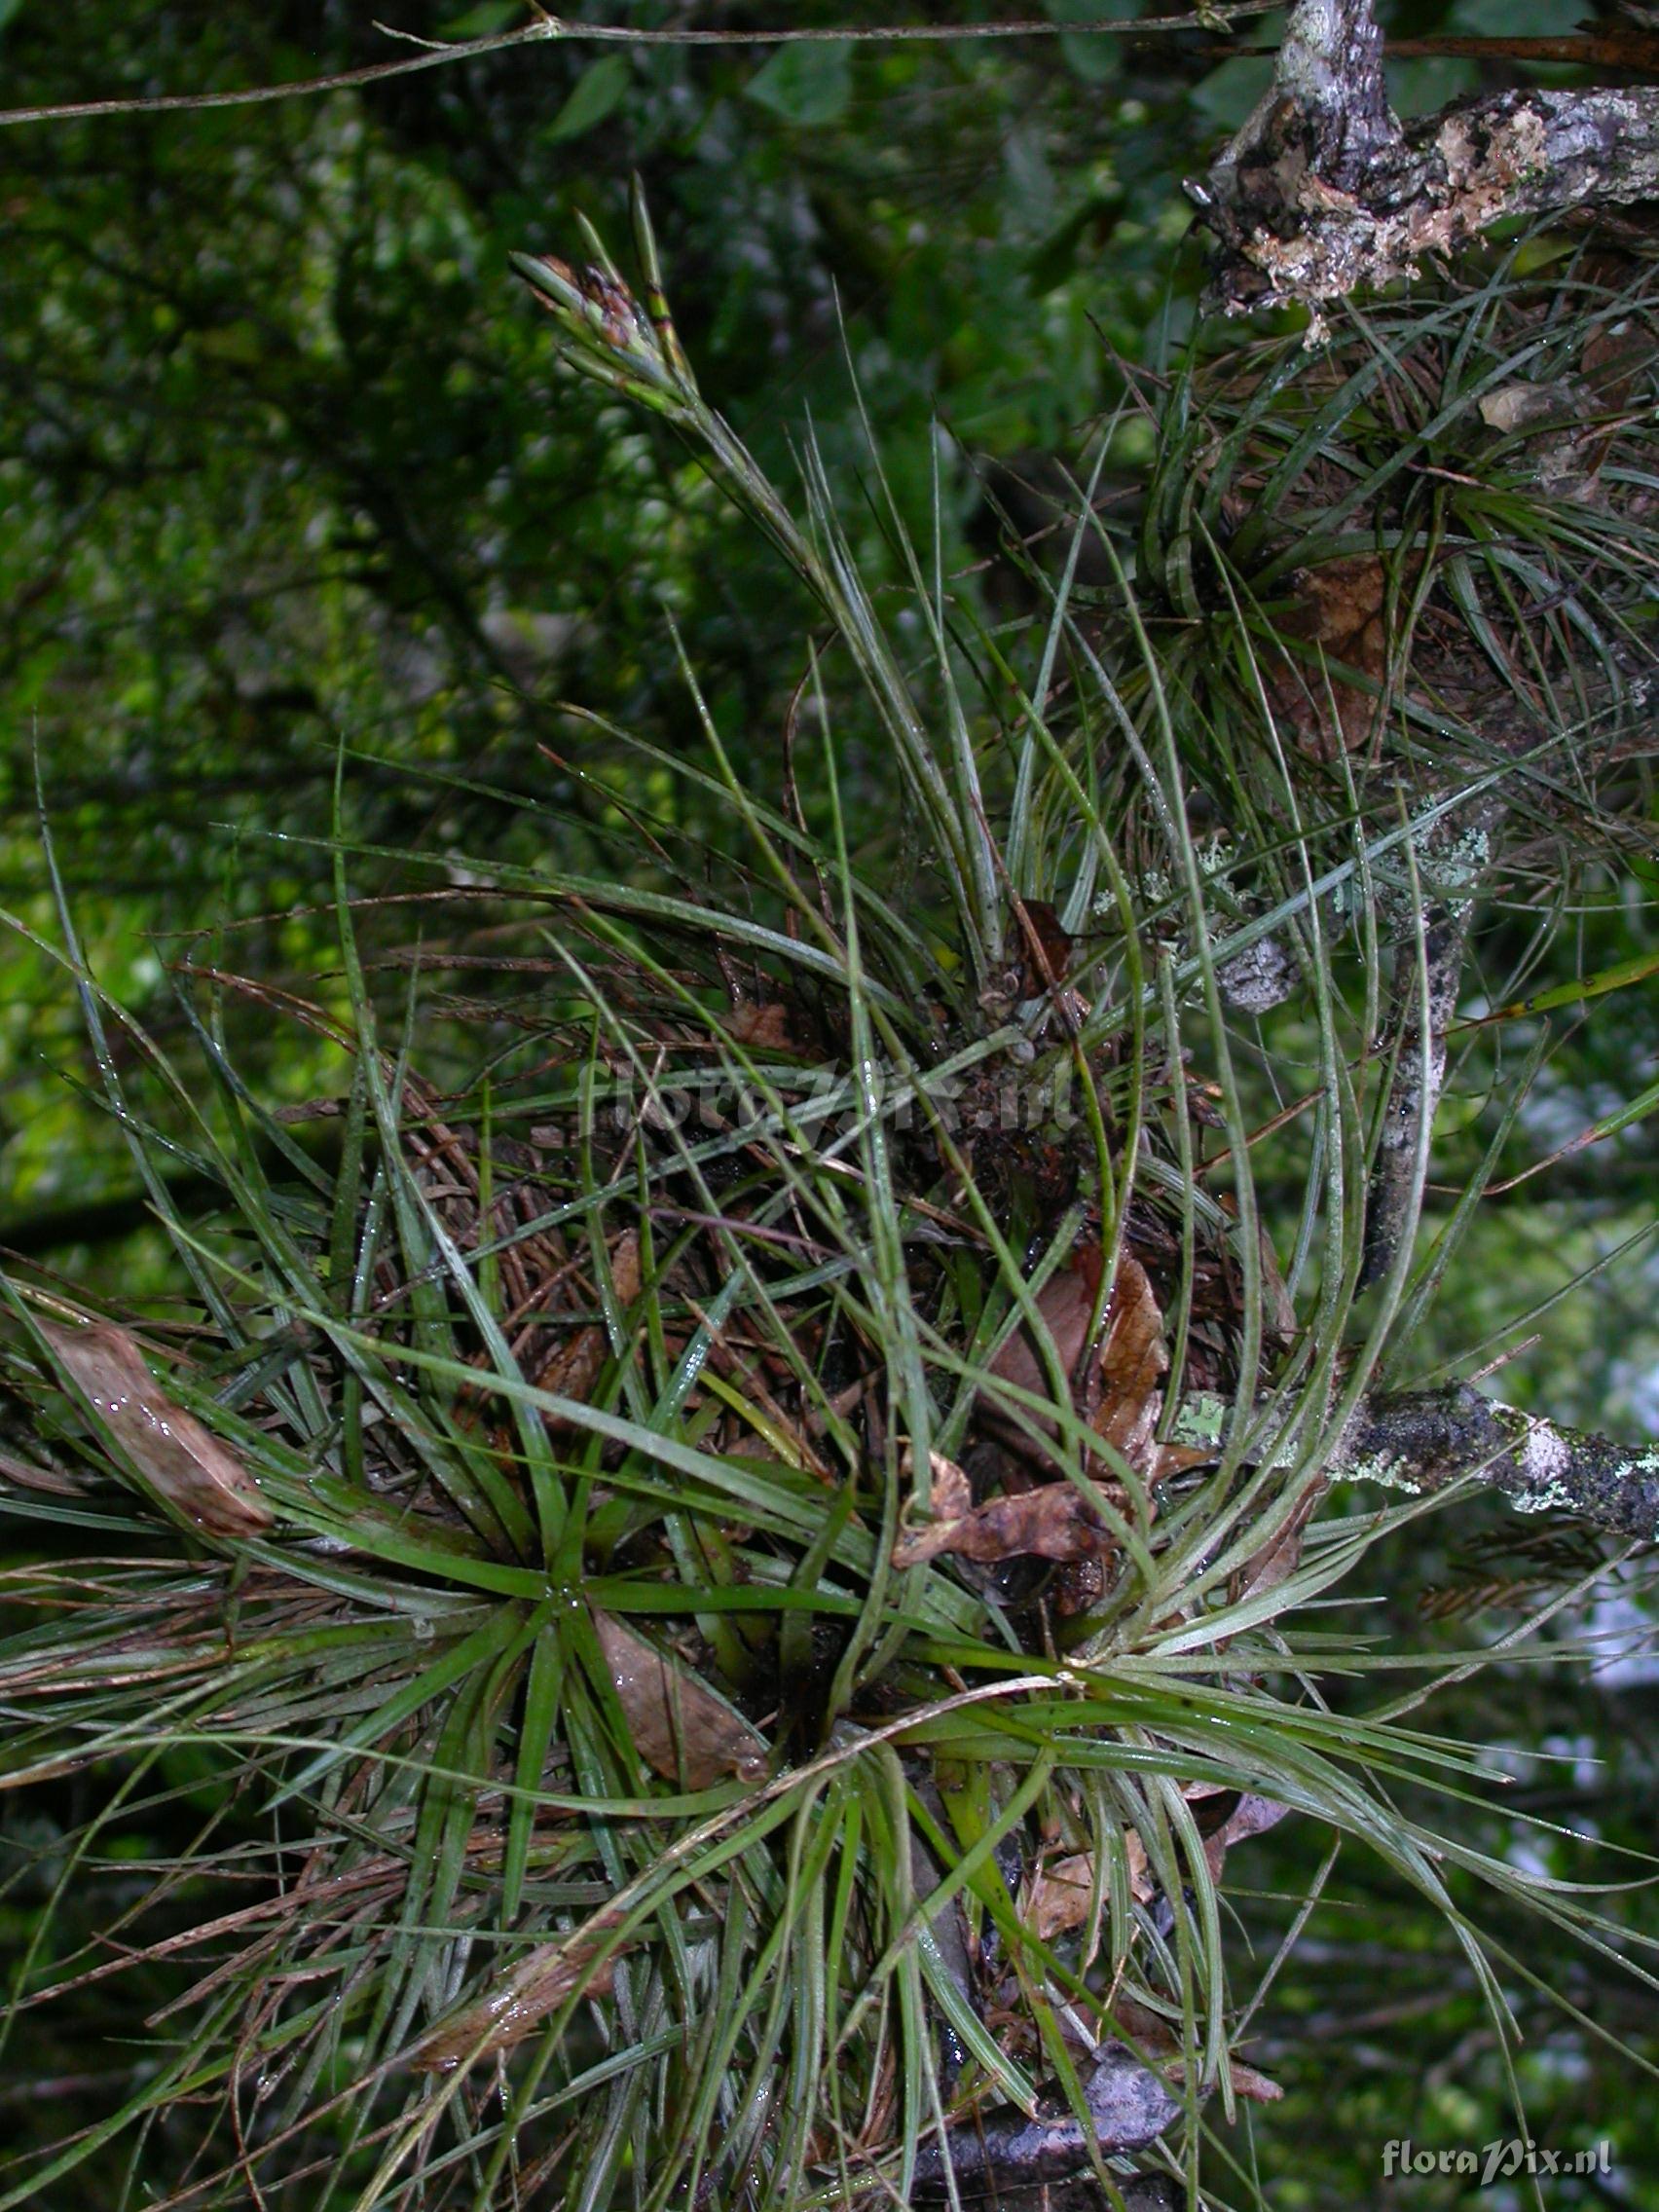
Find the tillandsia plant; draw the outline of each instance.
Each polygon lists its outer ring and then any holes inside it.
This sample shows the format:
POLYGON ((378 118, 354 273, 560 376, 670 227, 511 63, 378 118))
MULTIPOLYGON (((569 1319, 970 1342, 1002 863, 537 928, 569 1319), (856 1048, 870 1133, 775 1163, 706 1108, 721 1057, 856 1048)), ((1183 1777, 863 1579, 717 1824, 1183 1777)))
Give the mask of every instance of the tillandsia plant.
POLYGON ((339 986, 284 1007, 336 1051, 337 1094, 276 1114, 248 1092, 222 1042, 225 974, 185 963, 177 982, 202 1072, 189 1077, 104 1000, 60 917, 103 1084, 174 1246, 183 1299, 163 1313, 93 1313, 65 1284, 19 1268, 8 1276, 6 1502, 39 1545, 6 1589, 27 1619, 0 1651, 12 1785, 96 1776, 105 1793, 39 1854, 53 1896, 11 2012, 16 2034, 45 2035, 110 1977, 127 1977, 145 2039, 92 2124, 15 2164, 0 2208, 59 2198, 84 2168, 111 2203, 797 2208, 984 2197, 1021 2204, 1074 2175, 1110 2205, 1258 2194, 1233 2130, 1276 2089, 1248 2054, 1284 1955, 1251 1956, 1229 1934, 1234 1869, 1285 1818, 1336 1839, 1303 1900, 1311 1912, 1338 1850, 1363 1848, 1447 1919, 1507 2048, 1504 1990, 1481 1938, 1481 1893, 1595 1945, 1617 1932, 1601 1902, 1460 1839, 1483 1753, 1417 1725, 1420 1684, 1371 1708, 1352 1689, 1376 1655, 1294 1620, 1464 1475, 1574 1503, 1622 1538, 1652 1532, 1655 1470, 1452 1388, 1385 1395, 1379 1383, 1437 1291, 1497 1145, 1426 1256, 1417 1250, 1439 1053, 1427 831, 1478 802, 1496 765, 1384 781, 1337 743, 1312 777, 1258 662, 1247 768, 1198 788, 1213 714, 1160 639, 1156 547, 1101 621, 1073 603, 1076 544, 1026 660, 908 547, 910 663, 858 573, 810 446, 803 525, 696 390, 637 199, 642 293, 612 266, 519 257, 570 368, 666 416, 758 522, 824 610, 786 721, 775 795, 748 788, 684 666, 706 756, 675 761, 636 745, 637 783, 592 775, 584 872, 463 862, 467 892, 397 968, 369 955, 338 821, 339 986), (835 736, 842 717, 886 733, 919 860, 902 892, 880 877, 835 736), (81 1950, 54 1934, 136 1821, 180 1836, 81 1950), (181 1157, 224 1193, 209 1219, 182 1215, 164 1167, 181 1157), (1377 962, 1391 934, 1418 1017, 1388 1028, 1377 962), (1390 1145, 1407 1160, 1384 1236, 1368 1228, 1390 1145))

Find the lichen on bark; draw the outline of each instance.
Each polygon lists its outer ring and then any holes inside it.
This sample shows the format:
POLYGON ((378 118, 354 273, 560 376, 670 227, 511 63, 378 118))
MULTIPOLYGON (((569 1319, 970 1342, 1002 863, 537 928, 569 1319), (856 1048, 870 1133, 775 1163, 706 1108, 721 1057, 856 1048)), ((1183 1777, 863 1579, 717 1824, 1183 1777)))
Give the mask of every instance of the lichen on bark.
POLYGON ((1291 15, 1270 91, 1190 195, 1221 246, 1210 285, 1213 303, 1229 313, 1297 302, 1312 311, 1311 338, 1323 337, 1322 309, 1363 284, 1380 285, 1416 273, 1424 255, 1453 253, 1506 217, 1640 201, 1659 193, 1659 91, 1652 89, 1511 90, 1402 126, 1387 106, 1382 43, 1369 0, 1302 0, 1291 15))

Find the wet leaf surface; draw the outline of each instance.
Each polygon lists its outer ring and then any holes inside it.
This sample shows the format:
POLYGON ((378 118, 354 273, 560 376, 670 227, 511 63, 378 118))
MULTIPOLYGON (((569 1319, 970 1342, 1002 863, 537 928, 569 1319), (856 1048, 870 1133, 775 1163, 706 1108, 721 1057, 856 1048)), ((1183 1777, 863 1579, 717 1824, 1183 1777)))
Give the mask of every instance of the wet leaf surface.
POLYGON ((608 1944, 620 1916, 607 1911, 572 1936, 537 1947, 519 1962, 498 1988, 439 2024, 410 2054, 410 2064, 423 2071, 445 2071, 492 2057, 525 2039, 572 1995, 603 1996, 609 1992, 617 1954, 608 1944))
POLYGON ((160 1387, 153 1378, 134 1337, 107 1321, 73 1330, 43 1321, 37 1324, 59 1364, 92 1407, 108 1432, 153 1491, 209 1535, 233 1540, 258 1534, 271 1528, 274 1517, 241 1460, 160 1387))
POLYGON ((591 1615, 611 1680, 626 1716, 637 1751, 657 1774, 686 1789, 703 1790, 733 1775, 750 1780, 765 1772, 768 1748, 756 1731, 693 1673, 667 1660, 658 1649, 612 1617, 593 1607, 591 1615))

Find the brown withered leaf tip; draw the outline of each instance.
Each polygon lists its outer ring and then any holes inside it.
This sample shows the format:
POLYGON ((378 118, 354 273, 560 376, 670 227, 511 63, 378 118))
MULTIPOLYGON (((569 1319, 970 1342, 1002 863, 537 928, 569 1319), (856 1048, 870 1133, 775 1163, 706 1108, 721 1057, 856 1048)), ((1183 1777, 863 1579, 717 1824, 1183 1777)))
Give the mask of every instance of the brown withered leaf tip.
POLYGON ((231 1540, 256 1535, 271 1528, 273 1517, 252 1477, 237 1456, 156 1384, 134 1337, 114 1323, 100 1322, 70 1330, 42 1320, 37 1325, 60 1365, 93 1408, 108 1432, 156 1493, 209 1535, 231 1540))
POLYGON ((594 1606, 590 1612, 608 1672, 640 1756, 661 1777, 690 1791, 708 1788, 729 1776, 752 1781, 766 1772, 766 1745, 756 1730, 692 1672, 670 1662, 660 1651, 611 1616, 594 1606))

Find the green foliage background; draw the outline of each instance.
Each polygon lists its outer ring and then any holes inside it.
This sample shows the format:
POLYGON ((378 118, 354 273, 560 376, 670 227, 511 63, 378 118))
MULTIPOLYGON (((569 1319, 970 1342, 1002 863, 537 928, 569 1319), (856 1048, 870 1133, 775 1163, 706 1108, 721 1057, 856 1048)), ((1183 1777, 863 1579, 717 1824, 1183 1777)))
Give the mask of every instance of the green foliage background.
MULTIPOLYGON (((925 499, 935 409, 973 447, 1053 446, 1099 394, 1093 253, 1116 239, 1112 336, 1136 350, 1158 310, 1172 179, 1119 170, 1088 87, 1051 43, 1025 51, 538 52, 277 107, 15 132, 5 142, 9 305, 4 335, 4 673, 16 740, 6 766, 11 811, 27 825, 34 746, 71 885, 100 892, 89 943, 119 989, 155 978, 139 932, 233 914, 250 967, 305 960, 311 934, 280 917, 317 889, 319 856, 272 837, 315 830, 339 740, 377 761, 352 770, 353 829, 384 843, 512 841, 511 812, 415 781, 417 765, 547 796, 560 781, 536 747, 565 736, 551 700, 568 695, 676 747, 691 742, 690 710, 664 644, 665 607, 689 636, 722 734, 758 764, 773 754, 804 612, 674 440, 553 382, 548 336, 503 277, 505 247, 568 238, 574 206, 615 217, 630 170, 645 175, 683 299, 687 342, 764 463, 785 466, 790 427, 810 413, 834 459, 849 452, 843 324, 899 485, 925 499)), ((354 9, 19 11, 4 34, 8 98, 266 82, 384 57, 387 44, 354 9)), ((23 1066, 10 1124, 11 1193, 32 1210, 63 1190, 64 1121, 23 1066)), ((25 905, 41 885, 38 846, 25 825, 3 865, 9 896, 25 905)), ((501 11, 435 9, 400 26, 426 35, 497 26, 501 11)), ((966 468, 951 467, 958 519, 975 498, 966 468)), ((25 999, 13 1018, 40 1036, 40 1013, 25 999)))

